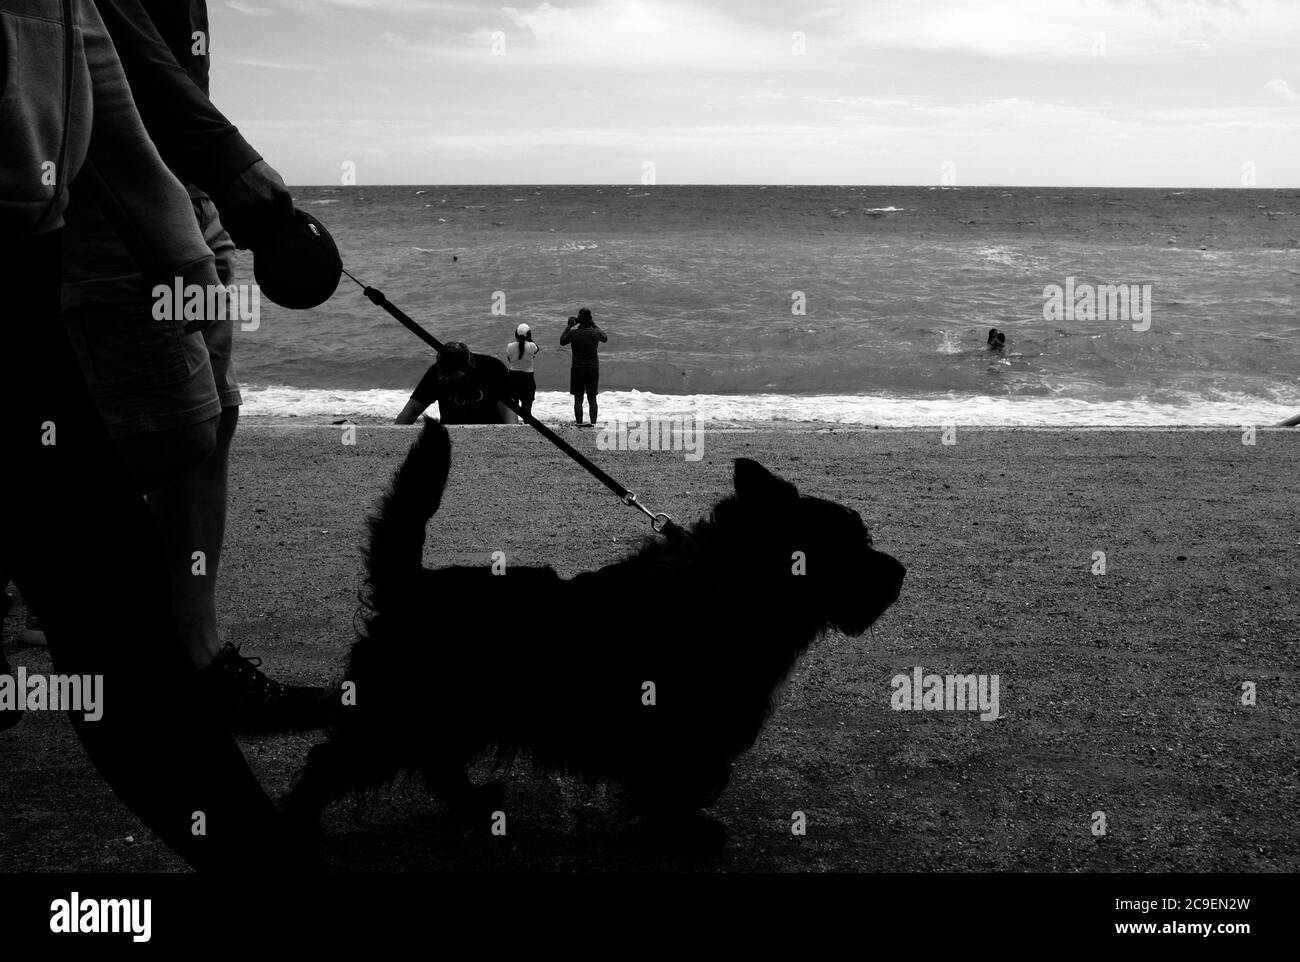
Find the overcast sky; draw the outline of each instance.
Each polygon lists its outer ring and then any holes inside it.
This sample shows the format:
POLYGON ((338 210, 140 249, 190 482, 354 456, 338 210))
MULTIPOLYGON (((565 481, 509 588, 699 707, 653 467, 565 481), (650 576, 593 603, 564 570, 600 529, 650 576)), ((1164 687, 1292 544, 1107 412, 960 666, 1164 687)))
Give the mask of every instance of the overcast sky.
POLYGON ((958 185, 1241 186, 1252 170, 1258 187, 1300 186, 1300 0, 846 0, 576 0, 511 6, 468 0, 210 0, 214 100, 291 184, 337 184, 350 161, 359 183, 639 183, 649 161, 657 183, 938 184, 948 179, 958 185))

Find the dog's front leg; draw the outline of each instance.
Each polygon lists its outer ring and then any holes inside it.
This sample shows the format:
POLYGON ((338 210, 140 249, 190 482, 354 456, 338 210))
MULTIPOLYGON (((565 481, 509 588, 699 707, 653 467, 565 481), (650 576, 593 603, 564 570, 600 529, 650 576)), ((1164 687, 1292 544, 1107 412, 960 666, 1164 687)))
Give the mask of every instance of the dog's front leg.
POLYGON ((466 819, 476 819, 502 809, 505 796, 504 786, 499 782, 491 782, 477 787, 470 781, 462 764, 439 761, 426 763, 420 767, 428 788, 448 806, 456 817, 466 819))
POLYGON ((726 828, 723 823, 706 815, 702 809, 712 804, 719 798, 731 778, 731 765, 729 761, 684 766, 678 765, 662 772, 659 777, 645 780, 633 788, 633 792, 643 813, 642 821, 631 834, 632 841, 642 841, 655 847, 693 855, 713 853, 722 848, 726 840, 726 828))

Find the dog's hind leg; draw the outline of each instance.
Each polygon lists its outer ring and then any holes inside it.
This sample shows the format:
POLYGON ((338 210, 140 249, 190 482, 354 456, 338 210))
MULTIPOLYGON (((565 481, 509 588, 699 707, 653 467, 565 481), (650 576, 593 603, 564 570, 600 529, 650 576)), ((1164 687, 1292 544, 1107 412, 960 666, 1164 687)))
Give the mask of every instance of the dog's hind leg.
POLYGON ((701 807, 707 808, 716 803, 729 784, 732 774, 732 765, 730 760, 713 766, 708 766, 701 771, 709 773, 700 779, 700 790, 699 803, 701 807))

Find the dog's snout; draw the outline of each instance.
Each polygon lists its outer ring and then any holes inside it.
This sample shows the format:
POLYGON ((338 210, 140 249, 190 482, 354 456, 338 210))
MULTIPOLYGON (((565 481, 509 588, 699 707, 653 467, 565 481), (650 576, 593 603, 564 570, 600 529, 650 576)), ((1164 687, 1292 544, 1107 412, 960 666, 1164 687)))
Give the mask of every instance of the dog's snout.
POLYGON ((880 553, 878 561, 878 576, 883 584, 887 587, 891 596, 890 604, 899 597, 907 571, 906 567, 893 557, 886 554, 880 553))
POLYGON ((888 583, 901 584, 907 573, 906 567, 893 556, 873 550, 872 552, 876 576, 888 583))

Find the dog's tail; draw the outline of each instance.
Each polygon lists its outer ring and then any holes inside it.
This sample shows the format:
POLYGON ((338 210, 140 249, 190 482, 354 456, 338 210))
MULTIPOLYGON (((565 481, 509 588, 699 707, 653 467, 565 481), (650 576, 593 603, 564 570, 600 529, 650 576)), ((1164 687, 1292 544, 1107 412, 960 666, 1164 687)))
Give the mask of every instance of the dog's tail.
POLYGON ((450 468, 451 444, 447 431, 438 421, 426 419, 419 437, 394 475, 391 485, 380 501, 378 510, 368 521, 370 539, 366 553, 368 597, 368 606, 374 611, 386 596, 403 592, 421 569, 426 524, 439 507, 450 468))

